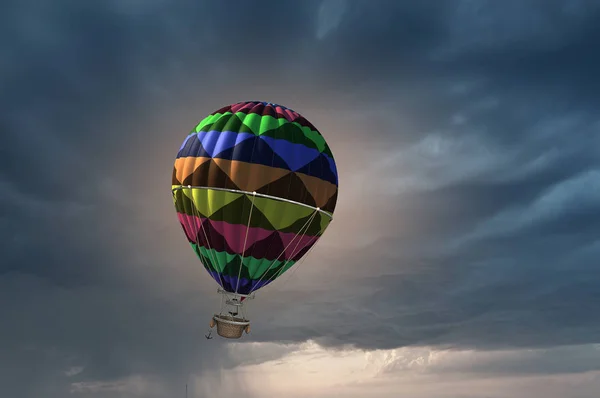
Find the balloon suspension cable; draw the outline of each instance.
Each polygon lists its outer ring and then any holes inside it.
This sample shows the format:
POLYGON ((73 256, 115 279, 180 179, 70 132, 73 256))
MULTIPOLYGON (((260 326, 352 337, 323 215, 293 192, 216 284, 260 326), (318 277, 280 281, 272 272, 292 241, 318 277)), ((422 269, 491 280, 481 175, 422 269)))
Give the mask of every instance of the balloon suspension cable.
POLYGON ((235 292, 237 293, 238 291, 241 278, 241 276, 243 265, 243 259, 246 248, 249 230, 250 230, 250 226, 252 217, 252 214, 254 207, 256 195, 256 192, 252 192, 252 202, 249 214, 245 236, 244 240, 243 249, 240 256, 240 260, 238 276, 235 292))
MULTIPOLYGON (((182 203, 187 213, 193 215, 191 220, 187 218, 183 222, 187 225, 190 237, 201 260, 206 269, 221 286, 217 291, 221 296, 221 304, 219 313, 214 315, 210 323, 210 328, 217 326, 217 334, 222 337, 231 338, 240 338, 243 331, 250 333, 250 322, 247 316, 244 301, 254 298, 254 291, 261 287, 269 284, 285 272, 290 262, 301 264, 305 256, 299 261, 294 262, 294 257, 299 253, 298 249, 306 236, 318 214, 329 219, 329 224, 334 220, 331 213, 324 211, 320 208, 289 200, 255 192, 249 192, 231 189, 199 186, 182 185, 172 187, 173 200, 177 203, 177 191, 181 191, 185 196, 190 198, 189 207, 186 200, 182 203), (265 198, 293 204, 312 209, 312 213, 279 255, 271 263, 247 294, 239 293, 242 274, 243 258, 248 241, 250 228, 256 197, 265 198), (234 292, 227 291, 225 284, 218 266, 219 262, 214 251, 211 246, 213 229, 205 227, 200 209, 195 206, 194 192, 202 190, 222 191, 243 194, 248 196, 252 195, 252 201, 247 223, 242 252, 240 256, 240 263, 234 292), (281 257, 287 252, 290 247, 293 247, 290 254, 280 261, 281 257), (280 265, 276 271, 272 269, 279 263, 280 265)), ((317 232, 303 247, 310 245, 307 254, 312 250, 321 233, 317 232)), ((212 339, 212 332, 209 328, 205 338, 212 339)), ((290 279, 291 273, 286 281, 290 279)), ((205 217, 204 221, 209 221, 205 217)), ((233 286, 229 287, 233 290, 233 286)))
POLYGON ((216 290, 221 296, 221 302, 220 315, 228 315, 236 317, 240 314, 243 319, 247 319, 246 317, 244 303, 245 300, 250 300, 254 298, 254 294, 247 295, 236 293, 229 292, 220 288, 216 290))
POLYGON ((246 310, 244 305, 246 300, 250 300, 254 298, 254 294, 250 295, 246 295, 242 294, 229 292, 219 288, 217 291, 221 296, 221 306, 220 310, 219 315, 236 317, 241 319, 245 321, 248 321, 246 310))
MULTIPOLYGON (((316 246, 314 243, 321 237, 319 236, 315 236, 313 240, 311 242, 312 246, 310 248, 294 266, 291 271, 286 278, 281 282, 283 283, 278 284, 276 290, 280 291, 284 290, 283 289, 287 284, 303 262, 309 257, 312 251, 316 246)), ((281 273, 277 275, 278 278, 281 274, 281 273)))
MULTIPOLYGON (((280 277, 283 272, 285 272, 287 266, 291 260, 297 253, 297 249, 299 244, 301 240, 300 239, 294 248, 290 257, 273 277, 273 278, 268 281, 269 282, 280 277)), ((302 237, 306 236, 306 233, 312 224, 314 217, 317 213, 315 212, 307 227, 305 232, 302 237)), ((321 236, 317 235, 310 240, 310 244, 315 243, 321 236)), ((307 257, 308 253, 316 246, 313 244, 308 251, 300 260, 301 261, 307 257)), ((298 268, 294 266, 294 270, 292 272, 298 268)))
MULTIPOLYGON (((280 258, 297 238, 305 235, 313 221, 320 209, 317 207, 311 216, 305 223, 298 233, 294 237, 283 250, 277 258, 273 260, 273 261, 268 268, 250 291, 251 294, 256 288, 260 286, 260 283, 263 279, 268 273, 274 265, 278 262, 280 258)), ((277 277, 282 271, 293 256, 290 257, 278 272, 272 275, 267 281, 265 285, 269 283, 277 277)), ((293 252, 296 250, 301 240, 301 237, 296 244, 293 252)))

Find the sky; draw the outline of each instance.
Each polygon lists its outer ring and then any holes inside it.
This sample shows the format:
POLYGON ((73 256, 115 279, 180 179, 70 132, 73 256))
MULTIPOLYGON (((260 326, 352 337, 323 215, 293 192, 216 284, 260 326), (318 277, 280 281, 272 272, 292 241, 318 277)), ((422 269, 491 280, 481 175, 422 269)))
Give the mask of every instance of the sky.
POLYGON ((210 1, 188 0, 6 0, 0 6, 0 396, 15 398, 132 398, 184 397, 187 383, 190 398, 316 397, 433 398, 596 398, 600 389, 600 150, 600 52, 600 2, 580 0, 436 0, 210 1), (259 293, 249 305, 253 333, 236 342, 202 338, 219 300, 215 287, 188 245, 176 217, 169 189, 174 158, 186 134, 206 115, 226 105, 245 100, 275 101, 301 113, 324 134, 336 159, 341 184, 334 221, 307 260, 259 293))

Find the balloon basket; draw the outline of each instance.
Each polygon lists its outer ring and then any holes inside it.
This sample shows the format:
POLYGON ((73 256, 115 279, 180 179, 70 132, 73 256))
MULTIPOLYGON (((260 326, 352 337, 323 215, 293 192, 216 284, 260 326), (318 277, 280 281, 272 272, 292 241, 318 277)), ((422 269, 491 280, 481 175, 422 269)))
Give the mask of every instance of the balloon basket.
POLYGON ((217 334, 222 337, 226 338, 235 339, 241 338, 244 331, 249 334, 250 328, 250 324, 249 320, 240 317, 236 317, 229 315, 221 315, 215 314, 212 319, 217 328, 217 334))
POLYGON ((216 326, 218 335, 225 338, 236 339, 241 338, 244 332, 247 334, 250 332, 250 322, 245 315, 244 300, 254 298, 252 296, 237 294, 229 292, 219 289, 218 291, 222 296, 221 310, 219 314, 214 314, 210 323, 211 328, 216 326))

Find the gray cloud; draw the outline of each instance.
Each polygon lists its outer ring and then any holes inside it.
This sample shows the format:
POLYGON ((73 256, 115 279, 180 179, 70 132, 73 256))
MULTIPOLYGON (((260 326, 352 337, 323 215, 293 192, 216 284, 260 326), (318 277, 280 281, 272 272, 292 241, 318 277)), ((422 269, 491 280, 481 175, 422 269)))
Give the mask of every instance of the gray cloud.
POLYGON ((114 1, 110 2, 7 2, 0 7, 0 40, 6 56, 0 60, 0 235, 0 319, 1 352, 0 392, 8 397, 64 396, 71 390, 82 396, 96 391, 107 396, 157 396, 182 387, 189 375, 237 365, 220 340, 208 346, 200 339, 215 304, 213 286, 193 258, 176 223, 167 188, 176 149, 191 126, 205 114, 225 104, 245 99, 264 99, 283 103, 303 113, 323 131, 335 153, 341 175, 341 194, 336 219, 326 237, 293 277, 266 289, 251 307, 256 325, 251 338, 257 341, 305 341, 308 337, 333 346, 348 344, 371 348, 423 345, 446 347, 507 348, 596 343, 600 325, 592 313, 600 300, 597 239, 598 101, 596 2, 539 1, 481 2, 381 2, 377 8, 364 1, 241 3, 233 7, 221 2, 114 1))

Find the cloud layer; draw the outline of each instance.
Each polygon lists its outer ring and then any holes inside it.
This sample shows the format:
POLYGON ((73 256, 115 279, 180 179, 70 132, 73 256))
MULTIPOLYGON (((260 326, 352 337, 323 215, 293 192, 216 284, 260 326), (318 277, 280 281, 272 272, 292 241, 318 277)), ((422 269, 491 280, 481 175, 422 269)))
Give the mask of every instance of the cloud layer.
MULTIPOLYGON (((0 252, 0 342, 0 395, 15 397, 107 397, 164 396, 189 383, 195 397, 212 396, 219 387, 225 398, 243 389, 251 396, 257 384, 243 374, 261 369, 276 378, 273 361, 295 364, 287 347, 296 347, 307 361, 335 360, 339 348, 370 351, 414 349, 415 359, 394 360, 393 370, 425 361, 429 373, 414 378, 413 397, 514 396, 527 391, 549 398, 571 385, 584 398, 597 386, 598 355, 591 345, 599 342, 600 323, 594 315, 600 299, 599 255, 600 127, 597 116, 600 60, 595 51, 600 32, 595 21, 600 12, 597 2, 536 0, 419 2, 380 1, 375 8, 368 1, 243 2, 233 7, 220 1, 96 1, 9 1, 0 6, 0 43, 6 54, 0 61, 0 252), (278 102, 298 110, 323 132, 334 152, 340 174, 340 196, 334 224, 296 273, 265 289, 250 306, 254 324, 249 346, 200 339, 216 303, 215 289, 189 249, 175 219, 168 189, 173 158, 187 131, 206 114, 226 104, 250 98, 278 102), (452 348, 448 362, 427 362, 430 355, 452 348), (434 374, 442 378, 438 387, 428 387, 434 374), (471 376, 475 364, 486 376, 471 376), (569 375, 547 381, 548 374, 569 375)), ((387 396, 396 377, 385 373, 368 387, 374 396, 387 396)), ((348 396, 365 392, 346 385, 348 396)))

